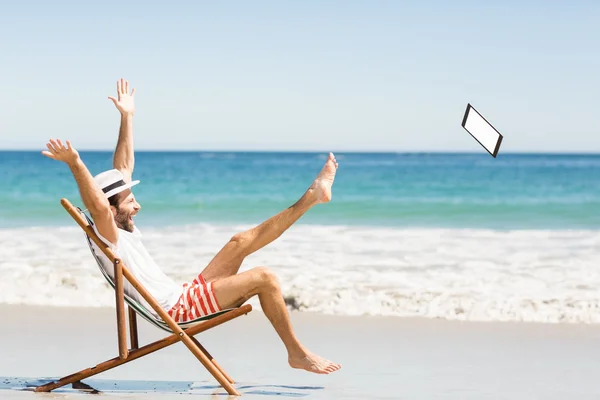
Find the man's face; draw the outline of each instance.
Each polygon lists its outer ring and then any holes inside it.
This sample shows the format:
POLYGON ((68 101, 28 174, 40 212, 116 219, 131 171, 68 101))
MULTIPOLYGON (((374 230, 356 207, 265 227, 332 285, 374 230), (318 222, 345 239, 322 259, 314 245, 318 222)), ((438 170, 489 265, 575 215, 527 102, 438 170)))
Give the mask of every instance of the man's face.
POLYGON ((129 232, 133 232, 134 226, 133 217, 138 213, 141 208, 140 204, 136 201, 132 191, 128 189, 118 194, 118 207, 111 206, 116 224, 119 228, 129 232))

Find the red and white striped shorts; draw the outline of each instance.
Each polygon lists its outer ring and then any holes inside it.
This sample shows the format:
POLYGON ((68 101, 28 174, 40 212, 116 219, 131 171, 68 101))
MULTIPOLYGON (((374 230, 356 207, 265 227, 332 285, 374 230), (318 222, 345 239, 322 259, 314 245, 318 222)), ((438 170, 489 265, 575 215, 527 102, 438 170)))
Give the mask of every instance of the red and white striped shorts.
POLYGON ((187 283, 183 284, 183 292, 177 303, 167 313, 178 323, 187 322, 195 319, 213 314, 221 310, 216 299, 212 285, 212 282, 207 283, 200 273, 197 278, 193 280, 191 284, 187 283))

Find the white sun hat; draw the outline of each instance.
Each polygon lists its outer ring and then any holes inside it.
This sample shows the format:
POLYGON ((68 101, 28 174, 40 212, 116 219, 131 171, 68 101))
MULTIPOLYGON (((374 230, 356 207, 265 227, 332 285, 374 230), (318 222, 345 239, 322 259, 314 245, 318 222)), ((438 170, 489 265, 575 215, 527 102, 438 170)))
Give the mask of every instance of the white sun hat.
POLYGON ((94 179, 96 183, 104 193, 107 199, 118 193, 119 193, 136 185, 141 181, 137 180, 129 182, 125 182, 123 174, 119 170, 115 169, 110 169, 112 170, 105 171, 95 176, 94 179))

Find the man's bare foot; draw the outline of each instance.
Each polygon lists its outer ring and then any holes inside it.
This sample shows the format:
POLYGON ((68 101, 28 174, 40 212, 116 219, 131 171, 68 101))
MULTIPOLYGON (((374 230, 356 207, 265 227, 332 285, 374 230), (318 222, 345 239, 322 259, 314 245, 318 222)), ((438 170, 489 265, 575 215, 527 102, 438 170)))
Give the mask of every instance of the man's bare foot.
POLYGON ((338 164, 333 153, 329 153, 329 156, 324 166, 310 187, 309 190, 315 198, 315 203, 322 203, 329 202, 332 197, 331 189, 333 184, 338 165, 338 164))
POLYGON ((292 357, 288 358, 289 364, 292 368, 303 369, 309 372, 320 374, 328 374, 336 371, 340 369, 341 365, 332 362, 312 353, 308 353, 308 355, 301 357, 292 357))

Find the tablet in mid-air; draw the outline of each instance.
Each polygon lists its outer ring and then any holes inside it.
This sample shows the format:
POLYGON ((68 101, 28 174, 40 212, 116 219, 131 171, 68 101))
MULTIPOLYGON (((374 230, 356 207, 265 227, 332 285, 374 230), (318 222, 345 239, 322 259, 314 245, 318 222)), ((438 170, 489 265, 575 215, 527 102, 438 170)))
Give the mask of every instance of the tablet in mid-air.
POLYGON ((495 158, 497 156, 503 136, 469 103, 467 106, 462 123, 462 127, 495 158))

